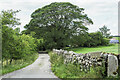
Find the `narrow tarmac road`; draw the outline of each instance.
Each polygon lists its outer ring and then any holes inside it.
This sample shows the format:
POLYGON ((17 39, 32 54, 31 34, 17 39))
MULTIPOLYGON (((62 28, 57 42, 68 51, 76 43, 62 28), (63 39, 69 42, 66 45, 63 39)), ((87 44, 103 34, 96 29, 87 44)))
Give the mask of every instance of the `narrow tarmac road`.
POLYGON ((52 73, 51 68, 50 66, 51 64, 49 60, 50 58, 48 54, 39 54, 39 56, 37 60, 32 64, 22 69, 12 72, 2 76, 2 78, 58 78, 52 73))

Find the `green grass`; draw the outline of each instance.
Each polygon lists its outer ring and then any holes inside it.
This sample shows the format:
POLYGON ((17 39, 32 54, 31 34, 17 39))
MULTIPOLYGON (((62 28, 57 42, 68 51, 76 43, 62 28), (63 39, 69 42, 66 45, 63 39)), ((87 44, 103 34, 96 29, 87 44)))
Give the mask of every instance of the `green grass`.
POLYGON ((37 54, 33 54, 32 56, 29 56, 29 58, 21 62, 20 60, 16 60, 16 63, 14 60, 11 65, 9 64, 2 67, 2 75, 12 72, 16 70, 18 70, 27 66, 33 63, 38 57, 38 53, 35 53, 37 54))
POLYGON ((104 52, 111 53, 118 54, 118 44, 113 44, 108 46, 104 46, 92 47, 85 47, 75 48, 69 49, 67 50, 71 50, 77 53, 81 53, 85 54, 83 53, 94 52, 104 52))
POLYGON ((116 40, 120 40, 120 37, 112 37, 115 38, 116 40))
POLYGON ((50 55, 51 67, 51 68, 54 73, 58 78, 63 78, 61 79, 67 80, 71 78, 74 78, 72 79, 77 78, 103 78, 102 74, 100 70, 104 71, 105 70, 104 67, 93 67, 95 68, 91 67, 91 70, 86 72, 80 70, 80 66, 78 65, 74 65, 70 63, 66 65, 65 63, 64 65, 64 60, 62 56, 58 56, 57 54, 53 54, 51 51, 49 54, 50 55))

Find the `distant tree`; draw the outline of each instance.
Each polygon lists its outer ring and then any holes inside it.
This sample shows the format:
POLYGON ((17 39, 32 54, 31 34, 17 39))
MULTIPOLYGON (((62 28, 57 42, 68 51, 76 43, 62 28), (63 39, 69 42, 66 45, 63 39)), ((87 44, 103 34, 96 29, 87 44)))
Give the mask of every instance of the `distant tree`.
POLYGON ((102 33, 98 31, 99 32, 89 33, 86 41, 84 44, 85 47, 93 47, 101 45, 108 45, 109 44, 109 40, 108 40, 102 36, 104 35, 100 34, 102 33))
POLYGON ((109 29, 104 25, 102 28, 99 28, 100 31, 104 37, 109 38, 110 36, 110 31, 109 33, 110 29, 109 29))
POLYGON ((79 8, 79 7, 68 2, 55 2, 48 5, 47 5, 34 11, 31 16, 32 18, 30 22, 24 27, 28 30, 23 31, 23 33, 30 34, 31 31, 34 31, 36 34, 35 38, 36 37, 40 39, 41 37, 44 41, 45 48, 51 49, 54 48, 62 48, 69 44, 70 44, 70 38, 75 35, 81 32, 82 30, 83 32, 88 30, 89 29, 85 27, 86 25, 93 24, 92 20, 85 14, 84 15, 84 10, 83 8, 79 8))

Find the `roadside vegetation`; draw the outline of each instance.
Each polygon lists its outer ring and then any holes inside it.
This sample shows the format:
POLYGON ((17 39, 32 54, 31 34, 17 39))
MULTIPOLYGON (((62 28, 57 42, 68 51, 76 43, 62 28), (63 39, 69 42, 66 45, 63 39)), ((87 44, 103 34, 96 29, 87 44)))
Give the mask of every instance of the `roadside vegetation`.
MULTIPOLYGON (((20 25, 19 19, 15 17, 17 12, 18 14, 19 10, 15 11, 11 10, 3 10, 0 14, 0 21, 2 25, 2 65, 3 69, 2 73, 5 74, 24 67, 30 64, 35 61, 35 60, 38 56, 37 51, 43 51, 52 50, 53 48, 60 49, 66 49, 66 46, 68 50, 71 50, 77 53, 83 53, 99 51, 105 52, 109 52, 118 54, 118 49, 117 45, 110 45, 109 47, 109 40, 111 37, 109 31, 111 30, 104 26, 98 30, 100 31, 98 31, 90 33, 88 31, 89 29, 85 26, 89 25, 93 24, 93 23, 92 19, 87 16, 88 15, 84 13, 84 8, 79 8, 79 7, 68 2, 55 2, 40 8, 39 8, 32 13, 30 22, 23 27, 26 29, 21 32, 20 33, 20 28, 16 28, 16 26, 20 25)), ((87 73, 81 72, 80 71, 79 66, 76 66, 72 64, 68 64, 68 65, 63 64, 63 60, 61 56, 53 55, 51 52, 50 54, 52 66, 52 70, 58 77, 63 78, 100 78, 105 74, 98 71, 100 70, 104 70, 100 68, 97 69, 91 68, 91 71, 87 73)))
POLYGON ((69 64, 64 64, 64 60, 62 56, 58 56, 57 54, 53 54, 51 51, 49 54, 50 55, 50 59, 52 68, 51 68, 55 75, 58 76, 58 77, 63 79, 64 80, 70 79, 74 78, 72 79, 79 78, 104 78, 105 76, 105 72, 104 74, 105 68, 103 67, 93 67, 95 68, 91 67, 90 69, 91 70, 87 72, 81 71, 79 65, 69 64))
POLYGON ((15 16, 17 12, 18 12, 20 11, 6 10, 8 11, 3 11, 1 12, 1 16, 0 18, 3 20, 1 21, 2 27, 2 74, 5 74, 13 71, 24 67, 32 63, 33 62, 34 62, 38 55, 36 52, 37 52, 37 47, 40 41, 41 40, 32 37, 33 34, 32 33, 28 35, 22 34, 20 34, 20 28, 13 29, 12 27, 15 27, 20 24, 19 21, 19 19, 15 16))
POLYGON ((38 57, 38 53, 35 53, 31 55, 27 58, 26 59, 26 60, 21 59, 17 60, 13 60, 11 64, 7 64, 7 62, 5 60, 3 64, 4 66, 2 68, 2 75, 6 74, 7 73, 14 72, 12 71, 18 70, 27 66, 33 63, 38 57))

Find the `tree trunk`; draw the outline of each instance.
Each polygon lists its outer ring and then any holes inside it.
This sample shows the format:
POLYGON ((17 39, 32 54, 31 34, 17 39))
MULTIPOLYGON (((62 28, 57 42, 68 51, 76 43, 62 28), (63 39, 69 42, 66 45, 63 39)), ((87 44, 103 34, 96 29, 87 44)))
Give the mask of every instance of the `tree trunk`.
POLYGON ((12 62, 12 59, 10 59, 10 66, 12 62))
POLYGON ((7 64, 8 66, 8 60, 6 60, 7 64))

